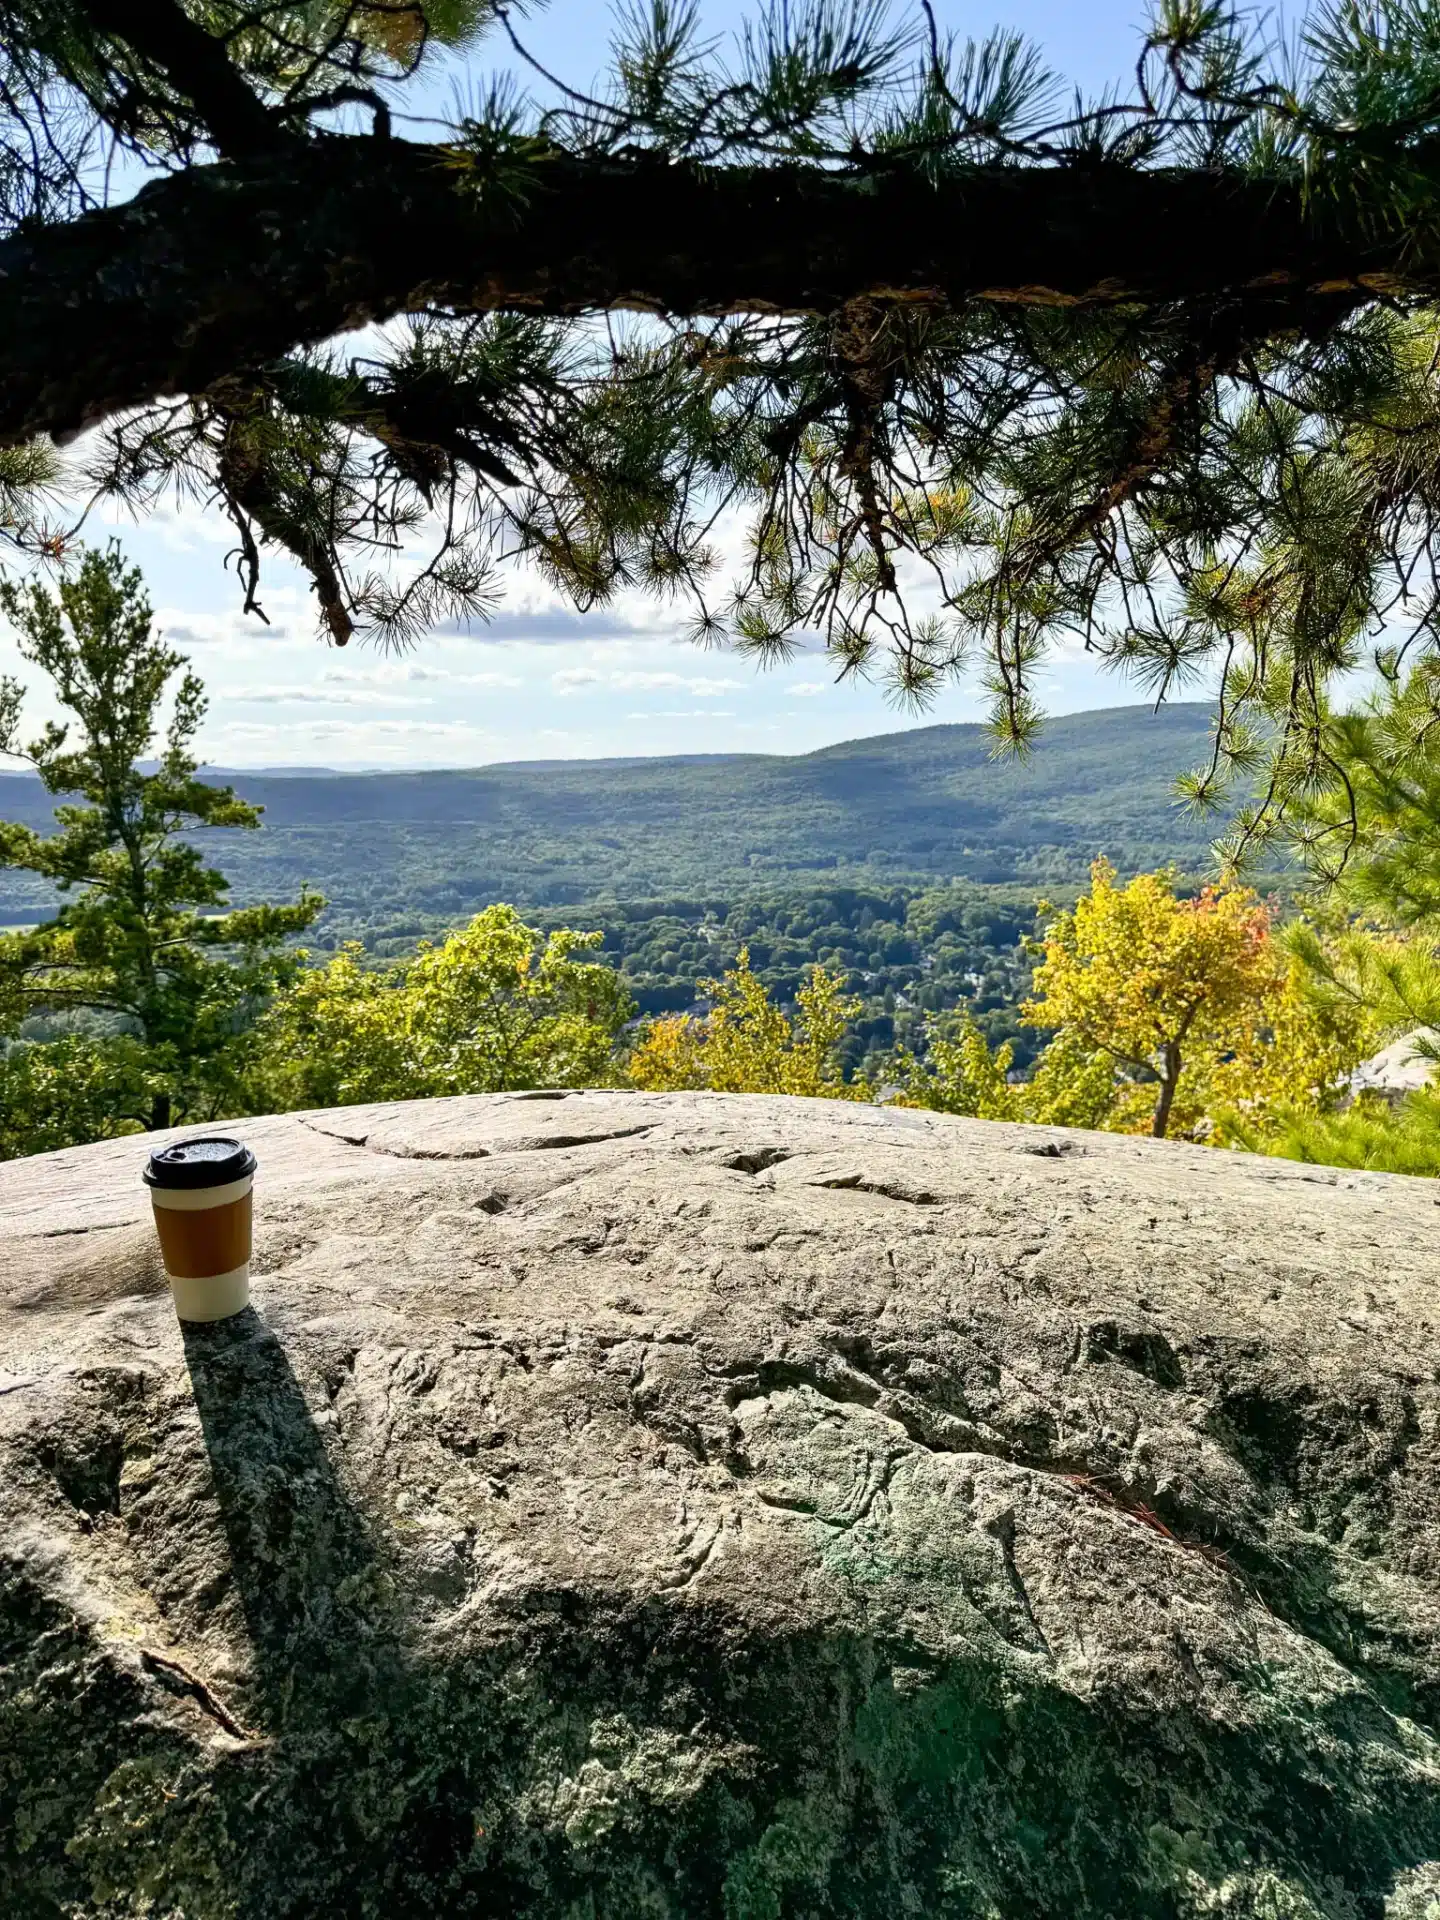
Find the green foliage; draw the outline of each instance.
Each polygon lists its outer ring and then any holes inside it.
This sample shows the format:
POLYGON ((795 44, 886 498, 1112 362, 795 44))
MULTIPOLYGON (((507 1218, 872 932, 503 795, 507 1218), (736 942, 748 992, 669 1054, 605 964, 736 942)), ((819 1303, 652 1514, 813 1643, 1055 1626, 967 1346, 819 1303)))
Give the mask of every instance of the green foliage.
MULTIPOLYGON (((953 881, 1005 883, 1009 892, 963 890, 981 926, 989 909, 1024 908, 1015 932, 1028 928, 1034 895, 1082 885, 1099 846, 1126 872, 1174 862, 1195 873, 1207 864, 1212 827, 1173 805, 1175 774, 1207 749, 1211 710, 1197 702, 1150 713, 1133 706, 1061 718, 1025 764, 995 765, 982 727, 939 726, 849 742, 804 755, 731 755, 490 767, 450 773, 287 776, 247 773, 244 789, 265 806, 265 833, 226 835, 222 862, 239 901, 280 897, 311 879, 332 903, 312 936, 323 950, 359 938, 372 953, 396 954, 422 936, 448 932, 495 899, 571 914, 583 903, 589 924, 620 930, 669 899, 696 903, 692 919, 782 894, 795 903, 792 974, 831 942, 855 948, 855 968, 887 965, 876 936, 858 945, 840 934, 865 916, 893 921, 895 897, 953 881)), ((0 815, 38 823, 49 814, 38 788, 0 775, 0 815)), ((727 950, 690 970, 689 980, 710 972, 751 934, 757 970, 773 929, 763 910, 757 922, 724 927, 727 950)), ((0 918, 35 918, 48 900, 38 881, 22 886, 0 874, 0 918)), ((905 932, 937 960, 934 942, 918 924, 905 932)))
POLYGON ((846 1077, 875 1078, 896 1042, 916 1038, 927 1017, 964 1001, 991 1038, 1014 1035, 1028 1060, 1032 1038, 1018 1027, 1016 1003, 1030 971, 1019 942, 1033 923, 1033 900, 1023 890, 959 886, 944 888, 833 888, 826 892, 761 895, 732 902, 721 899, 645 903, 596 908, 594 917, 643 1014, 695 1011, 704 997, 703 981, 748 952, 751 970, 777 1005, 790 1006, 816 962, 840 978, 860 1009, 849 1022, 838 1054, 846 1077))
MULTIPOLYGON (((1373 1047, 1407 1036, 1417 1058, 1440 1059, 1440 734, 1440 683, 1428 664, 1402 677, 1394 664, 1379 692, 1353 711, 1325 716, 1325 749, 1334 780, 1300 796, 1292 810, 1293 834, 1318 884, 1311 917, 1286 930, 1301 992, 1323 1020, 1362 1022, 1373 1047)), ((1440 1171, 1440 1096, 1431 1088, 1392 1101, 1366 1092, 1339 1111, 1281 1110, 1270 1127, 1241 1128, 1241 1142, 1260 1150, 1313 1162, 1433 1176, 1440 1171)))
MULTIPOLYGON (((31 102, 17 85, 6 102, 5 130, 13 136, 25 123, 26 109, 61 136, 44 177, 54 192, 64 178, 66 163, 85 153, 86 117, 107 125, 136 158, 150 164, 194 158, 196 146, 218 134, 221 147, 238 147, 246 130, 258 141, 266 124, 266 103, 296 127, 310 114, 332 105, 335 87, 404 78, 415 71, 427 43, 454 46, 470 38, 494 15, 488 0, 397 0, 370 8, 345 0, 198 0, 183 11, 206 35, 223 44, 229 59, 202 65, 204 40, 184 34, 183 21, 152 13, 149 32, 137 21, 128 40, 105 10, 68 0, 6 0, 0 20, 16 79, 68 90, 67 111, 42 119, 43 102, 31 102), (233 63, 233 79, 227 87, 226 66, 233 63)), ((83 179, 70 182, 74 193, 86 186, 83 179)))
POLYGON ((66 470, 57 451, 46 442, 33 441, 17 446, 0 446, 0 551, 6 548, 52 554, 61 536, 48 523, 47 516, 52 503, 58 502, 66 470))
MULTIPOLYGON (((1377 1041, 1423 1029, 1440 1028, 1440 954, 1434 936, 1415 931, 1403 935, 1360 920, 1338 923, 1333 905, 1329 932, 1302 920, 1287 930, 1287 944, 1300 966, 1299 979, 1308 1002, 1332 1020, 1361 1017, 1377 1041)), ((1432 1042, 1417 1041, 1417 1051, 1435 1054, 1432 1042)))
MULTIPOLYGON (((1247 849, 1325 776, 1325 686, 1373 652, 1372 633, 1405 622, 1422 653, 1436 629, 1434 485, 1440 422, 1434 308, 1440 32, 1424 0, 1325 0, 1287 42, 1249 11, 1205 0, 1157 4, 1123 93, 1069 103, 1037 49, 1007 30, 978 43, 940 38, 931 8, 898 16, 877 0, 815 0, 765 7, 726 50, 687 0, 648 0, 621 13, 610 73, 582 94, 545 75, 545 105, 490 83, 429 153, 435 192, 477 197, 506 224, 545 204, 553 180, 754 177, 756 202, 807 189, 920 194, 1001 184, 1026 229, 1027 186, 1055 175, 1069 211, 1053 228, 1067 279, 1102 288, 1127 175, 1160 176, 1179 211, 1234 203, 1234 223, 1276 235, 1276 272, 1247 274, 1264 297, 1217 300, 1214 284, 1125 288, 1125 303, 1025 301, 1008 281, 954 298, 880 297, 882 263, 861 260, 815 313, 705 283, 714 262, 695 257, 688 314, 596 327, 591 314, 468 313, 462 288, 417 271, 414 325, 396 325, 365 361, 304 344, 307 326, 267 314, 264 350, 242 338, 204 392, 117 417, 83 477, 137 507, 178 489, 214 500, 235 522, 247 609, 258 610, 263 554, 280 550, 310 572, 327 635, 411 638, 445 615, 482 619, 496 590, 491 555, 522 554, 585 610, 636 584, 687 605, 695 635, 772 661, 821 636, 835 674, 877 673, 901 702, 920 703, 979 660, 1000 742, 1028 747, 1039 726, 1037 666, 1067 634, 1166 697, 1213 664, 1224 668, 1220 726, 1192 792, 1205 805, 1265 760, 1274 776, 1238 831, 1247 849), (724 581, 712 529, 725 513, 748 523, 745 561, 724 581), (372 564, 377 545, 415 561, 395 578, 372 564)), ((498 24, 506 58, 532 64, 511 10, 488 0, 98 7, 71 0, 0 0, 0 220, 42 228, 91 206, 118 146, 136 167, 352 154, 358 194, 391 128, 387 87, 410 81, 432 43, 457 45, 498 24), (336 114, 367 118, 378 140, 341 144, 336 114)), ((612 308, 646 282, 643 234, 629 285, 592 296, 612 308)), ((660 232, 656 254, 674 265, 694 237, 660 232)), ((1021 253, 1026 286, 1044 285, 1044 253, 1021 253)), ((0 479, 0 505, 34 493, 0 479)))
POLYGON ((1379 693, 1351 711, 1327 713, 1325 747, 1332 777, 1295 801, 1291 809, 1292 838, 1318 883, 1349 911, 1400 930, 1440 922, 1440 676, 1426 667, 1385 684, 1379 693))
POLYGON ((132 1036, 71 1035, 53 1040, 0 1044, 0 1160, 46 1152, 141 1130, 148 1122, 156 1095, 164 1091, 164 1078, 156 1073, 144 1046, 132 1036))
POLYGON ((1347 1167, 1433 1178, 1440 1175, 1440 1093, 1427 1090, 1408 1094, 1395 1105, 1367 1095, 1342 1112, 1282 1114, 1278 1126, 1242 1137, 1241 1143, 1272 1155, 1321 1165, 1347 1167))
POLYGON ((271 1008, 260 1029, 249 1099, 262 1110, 534 1088, 584 1086, 606 1082, 617 1036, 633 1009, 623 982, 611 967, 587 957, 601 944, 601 934, 559 930, 545 937, 506 905, 494 905, 436 948, 424 942, 415 958, 382 972, 365 969, 359 947, 349 946, 324 967, 309 969, 271 1008))
POLYGON ((324 901, 308 893, 292 906, 253 905, 227 910, 227 883, 185 836, 206 828, 254 829, 260 813, 228 789, 199 779, 191 745, 206 708, 200 681, 188 670, 181 675, 152 773, 139 764, 156 742, 162 704, 184 660, 155 637, 140 578, 113 550, 90 553, 57 593, 0 583, 0 606, 19 633, 22 656, 48 676, 71 721, 50 723, 30 742, 20 740, 21 687, 0 681, 0 752, 29 763, 56 804, 57 833, 45 835, 26 825, 0 823, 0 866, 27 871, 51 883, 62 902, 53 918, 29 931, 0 936, 0 1032, 36 1013, 90 1009, 109 1017, 144 1047, 146 1081, 154 1088, 144 1124, 160 1127, 189 1116, 206 1117, 236 1098, 254 1016, 299 963, 286 944, 315 919, 324 901))
POLYGON ((895 1073, 901 1087, 900 1104, 984 1119, 1007 1120, 1019 1117, 1020 1089, 1008 1081, 1014 1049, 1007 1043, 992 1051, 969 1015, 963 1014, 929 1033, 923 1061, 906 1048, 896 1052, 895 1073))
POLYGON ((978 1118, 1084 1128, 1102 1128, 1114 1122, 1117 1105, 1117 1081, 1113 1056, 1090 1046, 1073 1030, 1063 1029, 1049 1041, 1028 1079, 1009 1079, 1014 1051, 1008 1042, 993 1050, 967 1012, 927 1032, 923 1056, 901 1049, 892 1066, 900 1090, 895 1103, 978 1118))

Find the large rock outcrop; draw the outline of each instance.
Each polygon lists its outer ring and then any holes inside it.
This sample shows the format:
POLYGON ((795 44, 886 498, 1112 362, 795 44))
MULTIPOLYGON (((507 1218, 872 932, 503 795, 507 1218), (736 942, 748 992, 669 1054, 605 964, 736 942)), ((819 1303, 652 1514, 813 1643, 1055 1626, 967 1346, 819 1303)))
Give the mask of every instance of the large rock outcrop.
POLYGON ((0 1168, 0 1913, 11 1916, 533 1916, 563 1920, 1249 1915, 1258 1920, 1420 1920, 1440 1913, 1440 1217, 1431 1183, 1317 1170, 1175 1146, 812 1102, 597 1094, 429 1102, 247 1122, 259 1160, 256 1310, 208 1330, 177 1325, 157 1269, 134 1140, 0 1168))

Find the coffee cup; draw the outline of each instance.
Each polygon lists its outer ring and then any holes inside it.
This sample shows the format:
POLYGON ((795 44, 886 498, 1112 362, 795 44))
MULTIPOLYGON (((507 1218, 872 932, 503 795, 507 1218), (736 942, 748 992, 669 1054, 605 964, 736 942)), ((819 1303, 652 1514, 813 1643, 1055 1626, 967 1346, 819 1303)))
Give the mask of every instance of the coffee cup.
POLYGON ((185 1140, 152 1151, 142 1177, 150 1190, 163 1261, 177 1315, 182 1321, 211 1322, 238 1314, 248 1305, 252 1228, 252 1191, 256 1160, 248 1148, 233 1138, 212 1136, 185 1140))

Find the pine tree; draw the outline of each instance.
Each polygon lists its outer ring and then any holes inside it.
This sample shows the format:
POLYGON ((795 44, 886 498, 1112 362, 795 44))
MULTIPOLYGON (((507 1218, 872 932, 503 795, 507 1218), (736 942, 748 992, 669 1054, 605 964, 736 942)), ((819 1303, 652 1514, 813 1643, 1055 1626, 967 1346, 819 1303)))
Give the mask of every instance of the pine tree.
POLYGON ((1294 839, 1315 880, 1314 923, 1298 922, 1288 936, 1307 998, 1325 1019, 1363 1019, 1375 1046, 1408 1037, 1415 1058, 1430 1060, 1430 1086, 1395 1102, 1363 1092, 1339 1111, 1316 1114, 1297 1107, 1248 1143, 1292 1158, 1433 1176, 1440 1168, 1440 971, 1440 681, 1428 663, 1403 676, 1394 668, 1378 693, 1352 710, 1326 715, 1323 740, 1332 780, 1299 797, 1290 817, 1294 839))
MULTIPOLYGON (((110 1049, 109 1121, 161 1129, 189 1116, 207 1118, 237 1099, 250 1027, 270 996, 299 963, 286 943, 312 923, 325 902, 307 891, 294 905, 230 908, 224 875, 205 863, 191 836, 210 829, 256 829, 261 812, 226 787, 201 779, 192 746, 206 709, 201 681, 152 630, 152 612, 139 575, 114 549, 90 552, 56 593, 0 583, 0 608, 19 632, 22 655, 46 676, 68 718, 21 742, 22 687, 0 680, 0 752, 30 765, 56 800, 57 832, 45 836, 21 825, 0 823, 0 866, 29 871, 57 887, 63 899, 54 916, 32 930, 0 937, 0 1033, 36 1015, 84 1014, 123 1043, 110 1049), (126 1109, 124 1088, 145 1104, 126 1109), (172 709, 161 733, 161 711, 168 695, 172 709), (158 764, 144 767, 158 736, 158 764)), ((10 1062, 11 1098, 36 1082, 36 1063, 10 1062)))

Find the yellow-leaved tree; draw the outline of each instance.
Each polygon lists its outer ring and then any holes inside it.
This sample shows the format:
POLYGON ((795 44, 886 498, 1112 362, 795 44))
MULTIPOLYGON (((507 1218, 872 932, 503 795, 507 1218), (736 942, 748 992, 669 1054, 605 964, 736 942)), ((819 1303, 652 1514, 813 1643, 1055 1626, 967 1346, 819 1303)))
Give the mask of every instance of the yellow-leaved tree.
POLYGON ((613 1077, 614 1044, 634 1008, 616 970, 588 956, 601 945, 603 934, 559 930, 547 936, 524 923, 511 905, 490 906, 439 946, 423 943, 413 959, 384 970, 365 969, 359 944, 351 944, 326 965, 310 970, 272 1007, 260 1030, 260 1057, 251 1104, 275 1110, 451 1094, 600 1084, 613 1077))
POLYGON ((1248 887, 1209 887, 1191 899, 1176 896, 1173 872, 1144 873, 1121 885, 1111 864, 1102 858, 1092 864, 1090 892, 1048 924, 1024 1019, 1033 1026, 1052 1028, 1090 1056, 1109 1056, 1118 1070, 1108 1125, 1165 1136, 1173 1128, 1193 1132, 1204 1119, 1222 1128, 1225 1111, 1247 1112, 1322 1099, 1358 1056, 1359 1037, 1342 1022, 1323 1018, 1301 987, 1295 959, 1274 936, 1269 909, 1248 887))
POLYGON ((700 989, 714 1004, 705 1016, 665 1015, 651 1022, 629 1059, 628 1072, 633 1085, 651 1092, 697 1088, 720 1092, 778 1093, 847 1099, 868 1099, 870 1090, 863 1082, 845 1083, 836 1056, 848 1022, 860 1011, 860 1000, 845 995, 843 977, 816 964, 797 992, 794 1019, 771 1001, 764 985, 751 970, 748 949, 741 948, 734 967, 720 979, 701 980, 700 989))
POLYGON ((904 1054, 899 1063, 904 1102, 978 1117, 1204 1137, 1217 1144, 1250 1141, 1281 1115, 1320 1109, 1367 1049, 1374 1026, 1359 1001, 1316 997, 1298 946, 1276 937, 1268 907, 1248 888, 1210 887, 1194 898, 1177 897, 1173 873, 1141 874, 1122 886, 1108 860, 1092 865, 1090 891, 1047 925, 1023 1018, 1028 1025, 1055 1030, 1029 1081, 1010 1082, 1011 1049, 992 1051, 966 1015, 948 1032, 932 1036, 923 1061, 904 1054))

